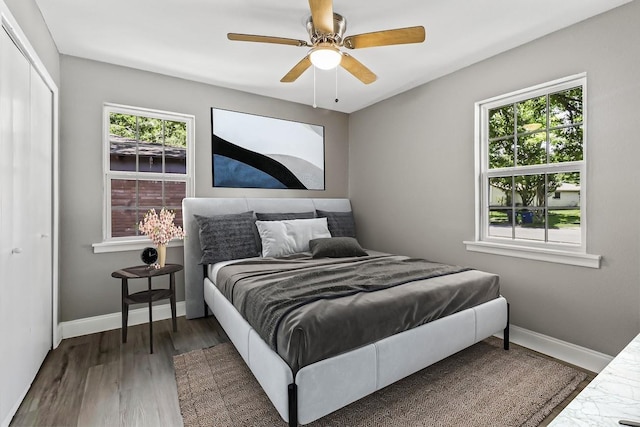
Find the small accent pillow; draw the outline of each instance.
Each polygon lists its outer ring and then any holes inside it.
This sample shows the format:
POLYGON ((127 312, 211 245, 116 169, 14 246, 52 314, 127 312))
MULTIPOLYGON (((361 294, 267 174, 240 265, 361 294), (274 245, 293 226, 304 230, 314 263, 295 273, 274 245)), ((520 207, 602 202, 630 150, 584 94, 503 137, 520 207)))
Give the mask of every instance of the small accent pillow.
POLYGON ((355 221, 352 212, 333 212, 320 210, 316 210, 317 217, 326 217, 328 222, 328 227, 332 237, 356 237, 355 228, 355 221))
POLYGON ((315 218, 315 212, 302 212, 280 213, 264 213, 256 212, 256 216, 258 220, 265 221, 280 221, 284 220, 305 219, 311 219, 315 218))
POLYGON ((279 257, 291 254, 309 251, 309 241, 313 239, 331 237, 328 228, 326 218, 315 218, 313 219, 305 219, 274 221, 256 221, 256 226, 260 235, 262 244, 262 257, 279 257))
POLYGON ((354 257, 368 256, 367 252, 361 247, 355 238, 349 237, 333 237, 331 238, 324 238, 314 239, 309 242, 310 249, 313 258, 317 258, 326 257, 331 258, 354 257))
POLYGON ((200 243, 203 254, 200 264, 214 264, 221 261, 254 257, 258 256, 259 252, 256 243, 253 230, 255 221, 253 215, 253 211, 236 214, 217 215, 209 217, 197 215, 194 216, 199 226, 199 235, 200 243))

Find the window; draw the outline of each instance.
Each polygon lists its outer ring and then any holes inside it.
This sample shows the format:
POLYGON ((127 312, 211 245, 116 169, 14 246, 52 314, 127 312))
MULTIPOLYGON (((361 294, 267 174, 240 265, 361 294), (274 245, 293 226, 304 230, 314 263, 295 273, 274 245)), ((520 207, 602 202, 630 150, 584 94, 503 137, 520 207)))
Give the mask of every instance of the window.
POLYGON ((182 199, 192 195, 193 189, 191 168, 193 163, 190 154, 193 143, 194 116, 109 104, 104 105, 104 167, 105 181, 104 244, 93 245, 97 252, 108 251, 107 246, 121 251, 122 242, 145 243, 147 238, 140 235, 137 226, 147 211, 153 208, 159 211, 163 206, 176 212, 175 223, 182 226, 182 199))
POLYGON ((586 188, 585 134, 586 122, 586 76, 579 75, 476 103, 477 125, 476 136, 479 177, 476 242, 467 242, 467 248, 473 250, 490 247, 514 250, 515 256, 530 257, 531 253, 559 254, 568 252, 585 256, 566 254, 562 261, 588 258, 585 245, 586 229, 584 196, 586 188))

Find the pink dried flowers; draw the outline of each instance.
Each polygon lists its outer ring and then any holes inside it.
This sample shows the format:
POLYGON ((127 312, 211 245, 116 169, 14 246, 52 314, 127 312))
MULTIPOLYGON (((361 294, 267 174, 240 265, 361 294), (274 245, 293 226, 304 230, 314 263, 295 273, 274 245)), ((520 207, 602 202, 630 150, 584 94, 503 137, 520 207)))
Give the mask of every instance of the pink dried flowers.
POLYGON ((175 212, 162 208, 159 215, 156 212, 154 208, 145 214, 144 220, 139 223, 139 230, 142 234, 147 235, 152 242, 156 245, 165 245, 171 240, 175 238, 182 239, 185 237, 185 233, 182 227, 174 225, 175 212))

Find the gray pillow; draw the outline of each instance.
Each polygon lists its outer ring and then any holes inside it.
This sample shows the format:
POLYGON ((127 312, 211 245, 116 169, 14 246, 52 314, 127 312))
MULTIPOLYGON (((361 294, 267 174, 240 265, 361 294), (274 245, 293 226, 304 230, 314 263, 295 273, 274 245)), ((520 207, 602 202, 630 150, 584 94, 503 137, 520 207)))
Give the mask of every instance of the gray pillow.
POLYGON ((334 237, 330 238, 323 238, 313 239, 309 241, 310 250, 313 258, 329 257, 330 258, 353 257, 368 256, 367 252, 361 247, 355 238, 349 237, 334 237))
POLYGON ((244 213, 236 214, 218 215, 209 217, 197 215, 194 216, 199 226, 199 235, 200 243, 203 254, 200 264, 213 264, 217 262, 229 260, 256 257, 259 253, 254 235, 255 221, 252 210, 244 213))
POLYGON ((333 212, 320 210, 316 210, 317 217, 326 217, 328 222, 328 227, 332 237, 356 237, 355 228, 355 223, 352 211, 346 212, 333 212))
POLYGON ((280 221, 284 220, 305 219, 311 219, 315 218, 315 212, 284 213, 264 213, 256 212, 255 214, 258 220, 265 221, 280 221))

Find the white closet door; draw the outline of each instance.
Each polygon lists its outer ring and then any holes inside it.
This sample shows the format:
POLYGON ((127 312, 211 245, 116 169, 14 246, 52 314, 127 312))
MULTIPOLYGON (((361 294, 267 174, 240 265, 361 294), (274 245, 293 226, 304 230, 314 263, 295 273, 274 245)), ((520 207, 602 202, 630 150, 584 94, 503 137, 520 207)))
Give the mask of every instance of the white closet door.
POLYGON ((0 73, 1 125, 2 181, 1 185, 2 201, 2 234, 1 238, 2 274, 0 289, 2 304, 0 327, 2 344, 6 349, 1 352, 2 386, 2 415, 12 409, 31 381, 30 375, 33 368, 27 363, 29 347, 30 324, 28 320, 27 300, 31 298, 31 292, 26 279, 30 270, 26 255, 29 250, 29 243, 22 237, 28 221, 25 217, 24 178, 29 174, 23 159, 28 153, 30 143, 29 139, 30 91, 30 65, 3 29, 0 33, 1 43, 0 73))
POLYGON ((34 294, 30 310, 33 361, 32 365, 40 367, 52 345, 52 287, 53 283, 52 246, 52 195, 53 191, 52 166, 52 145, 53 125, 52 120, 53 94, 37 72, 31 66, 30 81, 30 138, 31 154, 28 161, 31 172, 27 181, 31 197, 27 200, 30 223, 28 229, 28 236, 33 242, 33 256, 28 257, 34 275, 31 289, 34 294))
MULTIPOLYGON (((4 31, 0 29, 0 154, 0 207, 0 271, 2 275, 0 282, 0 341, 3 347, 0 353, 0 373, 4 377, 11 358, 9 353, 14 353, 10 343, 9 322, 12 311, 11 304, 11 294, 6 289, 13 280, 14 273, 11 262, 12 229, 13 217, 12 203, 13 199, 13 145, 12 141, 13 121, 13 106, 10 81, 11 69, 8 65, 10 54, 7 43, 7 37, 4 31)), ((7 384, 0 387, 0 421, 4 419, 11 408, 11 402, 17 397, 12 389, 10 382, 16 380, 6 377, 7 384)))
POLYGON ((5 31, 0 28, 0 344, 0 422, 6 421, 13 412, 28 389, 51 346, 52 338, 52 246, 51 241, 52 219, 52 93, 5 31))

